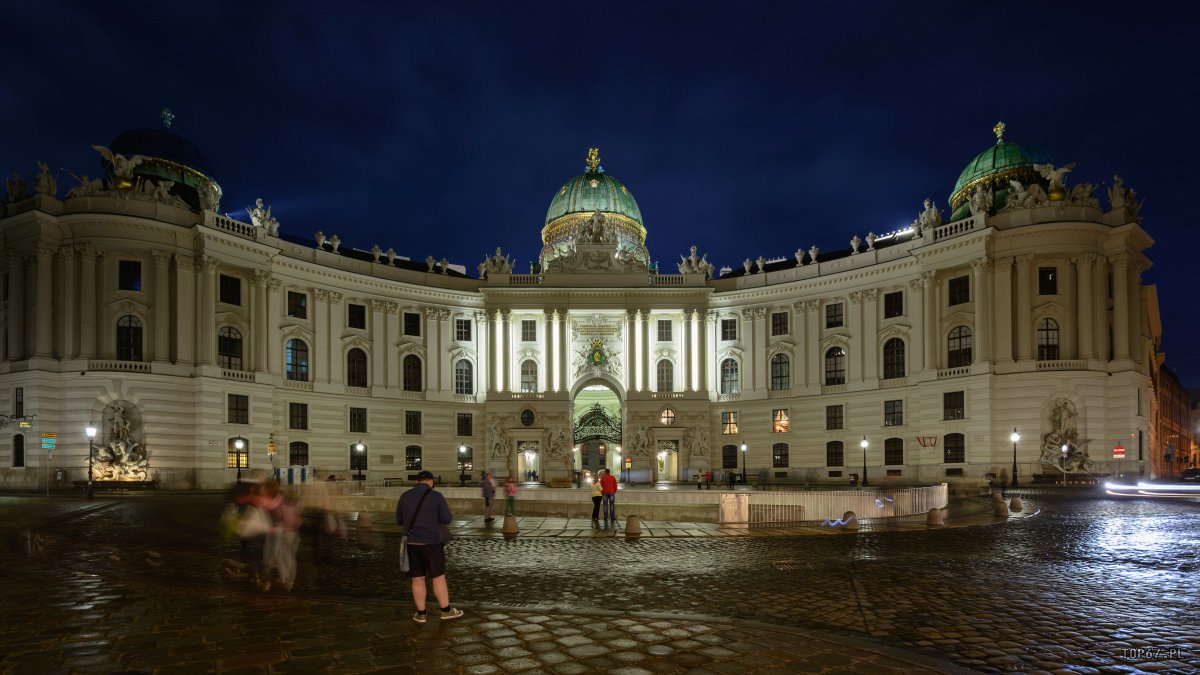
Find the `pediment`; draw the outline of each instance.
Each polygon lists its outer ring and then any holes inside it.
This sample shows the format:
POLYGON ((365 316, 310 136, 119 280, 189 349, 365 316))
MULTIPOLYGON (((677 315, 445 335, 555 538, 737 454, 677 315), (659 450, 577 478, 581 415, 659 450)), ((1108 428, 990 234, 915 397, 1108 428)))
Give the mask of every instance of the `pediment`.
POLYGON ((149 312, 149 308, 145 305, 131 298, 121 298, 108 303, 108 307, 111 312, 119 314, 137 314, 143 316, 147 316, 149 312))

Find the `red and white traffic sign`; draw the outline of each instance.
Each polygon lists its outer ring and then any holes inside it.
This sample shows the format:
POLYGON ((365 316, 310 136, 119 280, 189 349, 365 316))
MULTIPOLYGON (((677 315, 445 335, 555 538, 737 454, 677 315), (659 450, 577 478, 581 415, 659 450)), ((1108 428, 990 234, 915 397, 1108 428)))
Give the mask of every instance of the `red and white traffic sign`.
POLYGON ((1117 460, 1124 459, 1125 455, 1125 449, 1122 445, 1118 445, 1113 448, 1113 458, 1117 460))

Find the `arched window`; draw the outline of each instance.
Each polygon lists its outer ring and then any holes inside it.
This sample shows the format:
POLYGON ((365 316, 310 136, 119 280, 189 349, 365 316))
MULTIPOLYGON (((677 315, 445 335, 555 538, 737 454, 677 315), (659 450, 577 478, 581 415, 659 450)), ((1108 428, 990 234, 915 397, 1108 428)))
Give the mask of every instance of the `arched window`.
POLYGON ((789 445, 786 443, 775 443, 772 447, 772 464, 773 468, 787 468, 789 465, 789 445))
POLYGON ((735 394, 739 392, 739 383, 738 364, 736 360, 729 358, 722 361, 720 368, 720 394, 735 394))
POLYGON ((469 395, 474 393, 473 370, 473 365, 468 359, 461 359, 455 363, 455 393, 461 395, 469 395))
POLYGON ((1044 318, 1039 321, 1037 329, 1037 361, 1059 360, 1059 325, 1054 319, 1044 318))
POLYGON ((831 347, 825 354, 825 385, 836 385, 845 384, 846 380, 846 353, 844 349, 840 347, 831 347))
POLYGON ((420 470, 422 467, 422 450, 421 446, 414 445, 410 445, 405 447, 405 468, 408 470, 420 470))
POLYGON ((883 361, 884 367, 883 378, 888 379, 903 378, 905 375, 905 344, 903 340, 899 338, 891 338, 884 343, 883 350, 883 361))
POLYGON ((958 433, 946 434, 943 440, 944 454, 943 463, 961 463, 965 462, 965 438, 963 434, 958 433))
POLYGON ((778 353, 771 357, 771 374, 770 389, 776 391, 785 390, 790 388, 790 359, 786 354, 778 353))
POLYGON ((837 467, 844 466, 844 446, 842 441, 831 441, 826 444, 826 466, 837 467))
POLYGON ((889 438, 885 440, 884 449, 884 465, 904 465, 904 448, 903 439, 899 438, 889 438))
POLYGON ((657 373, 657 392, 671 392, 674 390, 673 375, 673 362, 668 359, 662 359, 658 361, 656 369, 657 373))
POLYGON ((308 345, 301 339, 290 339, 286 344, 285 354, 286 364, 286 379, 294 381, 309 381, 309 358, 308 345))
POLYGON ((738 465, 737 446, 735 445, 724 445, 722 448, 722 469, 736 469, 738 465))
POLYGON ((414 354, 404 356, 402 368, 402 387, 404 391, 423 391, 423 383, 422 362, 420 358, 414 354))
POLYGON ((12 466, 18 468, 25 466, 24 447, 24 436, 21 434, 15 434, 12 439, 12 446, 13 450, 12 457, 12 466))
POLYGON ((367 364, 367 356, 364 350, 357 348, 353 348, 348 351, 346 357, 346 385, 353 387, 368 387, 367 364))
POLYGON ((528 359, 522 362, 520 371, 521 381, 521 391, 525 393, 532 393, 537 391, 538 385, 538 375, 536 362, 531 359, 528 359))
POLYGON ((142 361, 142 322, 138 317, 131 315, 125 315, 118 320, 116 337, 117 341, 117 359, 124 361, 142 361))
POLYGON ((309 464, 309 447, 307 443, 302 441, 294 441, 289 444, 289 465, 294 466, 305 466, 309 464))
POLYGON ((971 330, 964 326, 958 326, 951 330, 948 337, 948 351, 947 368, 967 367, 972 363, 972 337, 971 330))
POLYGON ((218 336, 218 364, 223 369, 239 371, 243 369, 243 340, 240 331, 230 326, 225 326, 220 329, 218 336))

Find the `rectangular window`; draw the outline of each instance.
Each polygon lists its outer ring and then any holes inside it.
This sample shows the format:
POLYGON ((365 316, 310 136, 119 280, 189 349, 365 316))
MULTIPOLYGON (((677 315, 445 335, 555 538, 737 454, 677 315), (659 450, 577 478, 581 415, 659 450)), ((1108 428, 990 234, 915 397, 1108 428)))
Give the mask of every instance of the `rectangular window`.
POLYGON ((672 321, 668 319, 661 319, 657 321, 657 341, 662 342, 668 342, 672 341, 672 321))
POLYGON ((721 412, 722 428, 722 433, 725 435, 734 435, 738 433, 737 412, 721 412))
POLYGON ((733 445, 724 445, 722 448, 722 469, 736 469, 738 465, 737 446, 733 445))
POLYGON ((141 278, 141 261, 120 260, 118 264, 118 290, 138 291, 142 291, 141 278))
POLYGON ((943 397, 944 420, 956 420, 965 418, 965 392, 961 391, 955 391, 953 392, 944 392, 943 397))
POLYGON ((241 306, 241 280, 236 277, 225 275, 220 275, 219 280, 219 301, 224 304, 241 306))
POLYGON ((788 312, 775 312, 771 314, 771 336, 780 336, 789 335, 788 312))
POLYGON ((537 340, 536 331, 536 320, 521 320, 521 341, 526 342, 534 342, 537 340))
POLYGON ((890 438, 885 440, 884 453, 884 465, 904 465, 903 448, 903 440, 899 438, 890 438))
POLYGON ((287 296, 287 316, 292 318, 303 319, 307 319, 307 294, 299 292, 288 291, 287 296))
POLYGON ((406 336, 421 336, 421 315, 416 312, 405 312, 403 315, 403 334, 406 336))
POLYGON ((1039 295, 1057 295, 1057 267, 1039 267, 1038 273, 1039 295))
POLYGON ((309 464, 309 447, 306 442, 294 441, 289 444, 289 465, 294 466, 304 466, 309 464))
POLYGON ((231 424, 249 424, 249 399, 248 395, 229 394, 227 398, 227 422, 231 424))
POLYGON ((948 305, 952 306, 970 302, 970 287, 968 275, 949 279, 948 286, 948 305))
POLYGON ((18 468, 25 466, 24 447, 24 434, 15 434, 12 439, 12 466, 18 468))
POLYGON ((249 448, 248 444, 245 439, 239 438, 228 440, 227 457, 227 468, 248 468, 249 448), (240 449, 238 446, 239 442, 241 445, 240 449))
POLYGON ((457 413, 457 436, 473 436, 473 415, 470 413, 457 413))
POLYGON ((904 300, 902 291, 884 293, 884 319, 903 316, 904 312, 904 300))
POLYGON ((889 400, 884 402, 884 426, 899 426, 903 425, 903 400, 889 400))
POLYGON ((368 408, 351 407, 349 410, 349 431, 352 433, 368 433, 368 408))
POLYGON ((368 449, 365 444, 361 444, 363 447, 359 450, 360 443, 355 443, 350 445, 349 449, 350 459, 350 471, 362 471, 368 469, 368 449))
POLYGON ((840 441, 831 441, 826 444, 826 466, 844 466, 844 444, 840 441))
POLYGON ((825 309, 826 321, 826 328, 833 328, 840 327, 844 325, 843 303, 832 303, 826 305, 825 309))
POLYGON ((23 387, 18 387, 14 389, 14 396, 13 415, 16 417, 24 417, 24 404, 23 387))
POLYGON ((455 339, 458 341, 472 341, 472 323, 470 319, 455 319, 455 339))
POLYGON ((737 340, 737 319, 721 319, 721 340, 726 341, 732 341, 737 340))
POLYGON ((304 430, 308 429, 308 404, 291 402, 289 404, 289 428, 304 430))
POLYGON ((948 434, 943 438, 944 454, 943 459, 944 463, 965 463, 965 436, 962 434, 955 433, 953 434, 948 434))
POLYGON ((826 407, 826 430, 840 430, 844 428, 844 414, 842 405, 831 405, 826 407))
POLYGON ((347 307, 347 327, 357 329, 366 329, 367 325, 366 312, 366 306, 362 304, 349 303, 347 307))
POLYGON ((405 434, 410 435, 422 435, 422 413, 419 411, 405 411, 405 434))
POLYGON ((420 446, 411 445, 406 447, 405 452, 405 466, 406 470, 420 470, 422 467, 422 450, 420 446))
POLYGON ((787 468, 789 465, 789 447, 787 443, 777 443, 772 445, 772 468, 787 468))
POLYGON ((786 409, 775 409, 772 414, 773 426, 772 424, 773 433, 786 433, 790 431, 789 411, 786 409))

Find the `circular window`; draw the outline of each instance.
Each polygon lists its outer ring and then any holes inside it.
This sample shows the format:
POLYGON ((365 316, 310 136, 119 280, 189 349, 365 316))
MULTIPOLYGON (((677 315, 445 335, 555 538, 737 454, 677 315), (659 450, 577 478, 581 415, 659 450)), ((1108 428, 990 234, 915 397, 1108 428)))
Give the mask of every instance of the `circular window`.
POLYGON ((532 410, 528 409, 524 409, 520 414, 520 419, 522 424, 527 427, 532 425, 535 420, 535 416, 532 410))
POLYGON ((662 411, 661 416, 661 423, 666 426, 672 425, 675 419, 675 413, 671 408, 667 408, 662 411))

